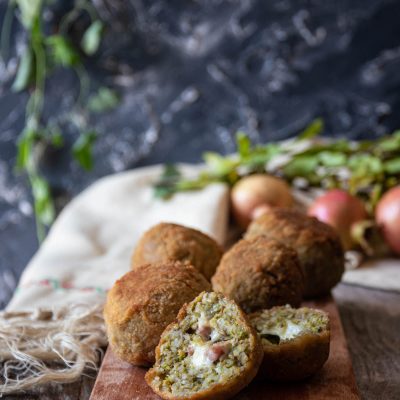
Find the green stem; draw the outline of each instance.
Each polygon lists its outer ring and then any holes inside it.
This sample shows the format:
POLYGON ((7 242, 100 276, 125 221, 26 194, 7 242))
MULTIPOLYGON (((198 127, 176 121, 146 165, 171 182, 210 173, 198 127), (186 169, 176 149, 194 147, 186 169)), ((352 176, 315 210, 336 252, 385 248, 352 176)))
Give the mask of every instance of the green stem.
MULTIPOLYGON (((26 124, 31 128, 37 130, 39 126, 44 106, 44 99, 47 68, 46 57, 43 34, 41 28, 41 20, 39 14, 35 19, 30 32, 30 44, 34 54, 35 64, 35 85, 34 90, 28 102, 26 110, 26 124)), ((35 182, 39 177, 32 152, 30 153, 28 161, 25 167, 32 190, 34 204, 36 228, 37 235, 39 242, 43 242, 46 232, 45 226, 41 218, 39 207, 39 199, 34 189, 35 182)))
POLYGON ((76 72, 79 80, 80 81, 80 85, 78 97, 75 104, 79 105, 81 104, 83 99, 88 96, 90 85, 90 80, 88 74, 86 70, 82 65, 78 65, 75 69, 76 72))
POLYGON ((32 45, 35 56, 36 64, 36 80, 35 85, 33 109, 33 116, 39 121, 42 113, 44 102, 45 83, 46 75, 46 56, 43 43, 43 38, 40 29, 40 22, 38 17, 37 23, 38 25, 37 29, 39 33, 35 35, 32 39, 32 45))
MULTIPOLYGON (((38 210, 37 209, 37 200, 33 191, 32 192, 34 204, 35 217, 36 233, 39 244, 42 243, 46 235, 46 230, 44 225, 41 221, 38 210)), ((31 172, 28 171, 28 176, 31 188, 33 187, 33 183, 35 175, 35 173, 31 172)))
MULTIPOLYGON (((37 167, 34 153, 39 141, 44 138, 43 133, 50 131, 44 129, 41 122, 45 103, 46 82, 48 71, 48 61, 46 51, 46 36, 42 29, 42 20, 43 2, 35 11, 35 15, 30 18, 29 24, 25 24, 28 36, 28 45, 33 55, 34 69, 34 81, 33 90, 30 94, 26 108, 25 127, 20 137, 18 158, 27 175, 31 187, 34 207, 37 237, 40 243, 44 238, 46 233, 46 227, 50 225, 54 217, 54 205, 48 182, 41 175, 37 167)), ((87 0, 76 0, 75 7, 62 18, 59 28, 60 35, 66 35, 70 25, 84 12, 88 13, 92 23, 98 20, 97 9, 87 0)), ((3 26, 0 28, 2 36, 0 40, 0 55, 8 56, 10 36, 15 0, 10 0, 3 22, 3 26)), ((85 111, 84 98, 88 96, 90 88, 90 82, 88 74, 83 66, 79 65, 74 68, 80 83, 79 93, 74 107, 81 107, 85 111)), ((80 129, 87 124, 86 120, 78 121, 80 129)), ((83 117, 88 118, 87 114, 83 112, 83 117)))
POLYGON ((65 35, 71 23, 78 18, 81 11, 86 11, 90 18, 92 22, 98 19, 97 11, 91 3, 83 0, 77 2, 73 9, 66 14, 61 20, 59 28, 59 34, 65 35))
POLYGON ((59 27, 59 32, 61 35, 65 35, 71 23, 75 20, 76 20, 80 13, 80 10, 76 5, 72 10, 67 13, 61 20, 59 27))

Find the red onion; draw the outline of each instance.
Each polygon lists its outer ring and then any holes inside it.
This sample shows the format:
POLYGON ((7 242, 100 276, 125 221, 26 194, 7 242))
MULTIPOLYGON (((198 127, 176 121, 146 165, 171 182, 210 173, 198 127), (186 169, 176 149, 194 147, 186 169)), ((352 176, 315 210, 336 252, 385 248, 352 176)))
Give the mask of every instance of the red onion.
POLYGON ((361 200, 345 191, 344 190, 334 189, 317 198, 308 211, 308 215, 313 216, 322 221, 334 227, 337 231, 341 239, 343 245, 346 250, 352 248, 354 244, 351 234, 351 228, 354 223, 365 219, 367 215, 364 205, 361 200))
POLYGON ((385 239, 391 248, 396 254, 400 255, 400 185, 391 189, 383 195, 377 206, 375 213, 375 218, 378 225, 382 228, 385 239))

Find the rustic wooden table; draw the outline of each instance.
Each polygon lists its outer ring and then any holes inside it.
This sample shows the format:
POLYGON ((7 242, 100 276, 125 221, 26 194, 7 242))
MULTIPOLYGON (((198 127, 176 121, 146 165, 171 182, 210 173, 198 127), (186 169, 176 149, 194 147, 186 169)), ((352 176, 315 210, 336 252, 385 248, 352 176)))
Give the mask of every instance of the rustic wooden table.
MULTIPOLYGON (((356 379, 362 399, 369 400, 381 399, 390 400, 400 399, 400 294, 363 288, 344 284, 340 284, 333 292, 338 306, 351 354, 356 379)), ((79 382, 62 386, 54 385, 29 393, 2 397, 8 400, 37 400, 88 400, 94 383, 94 378, 85 377, 79 382)))

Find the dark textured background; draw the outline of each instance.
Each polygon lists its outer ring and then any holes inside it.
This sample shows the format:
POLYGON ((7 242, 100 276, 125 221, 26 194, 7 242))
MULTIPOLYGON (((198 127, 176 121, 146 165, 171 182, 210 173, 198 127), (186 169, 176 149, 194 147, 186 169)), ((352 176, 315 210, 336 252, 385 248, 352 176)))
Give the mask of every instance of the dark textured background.
MULTIPOLYGON (((122 100, 118 108, 93 121, 100 133, 95 149, 96 165, 91 173, 83 173, 69 158, 67 153, 44 149, 41 155, 41 167, 52 184, 59 206, 98 177, 134 167, 168 161, 199 162, 204 149, 227 153, 234 150, 234 132, 239 129, 245 130, 255 142, 283 139, 295 134, 317 115, 325 119, 327 135, 345 135, 352 138, 379 136, 400 127, 399 97, 400 79, 400 2, 387 0, 291 1, 240 0, 224 1, 176 1, 94 0, 99 12, 109 25, 100 52, 86 63, 95 83, 114 86, 120 93, 122 100)), ((22 128, 27 95, 11 93, 10 88, 16 65, 14 57, 7 63, 0 62, 0 308, 5 305, 15 286, 19 275, 37 247, 30 197, 25 178, 14 174, 16 137, 22 128)), ((49 80, 46 119, 71 103, 77 92, 76 76, 61 70, 49 80)), ((51 30, 69 3, 64 1, 44 16, 51 30)), ((19 52, 24 38, 23 33, 14 23, 12 50, 19 52)), ((0 0, 0 15, 4 13, 6 1, 0 0)), ((67 132, 69 144, 75 132, 67 132)))

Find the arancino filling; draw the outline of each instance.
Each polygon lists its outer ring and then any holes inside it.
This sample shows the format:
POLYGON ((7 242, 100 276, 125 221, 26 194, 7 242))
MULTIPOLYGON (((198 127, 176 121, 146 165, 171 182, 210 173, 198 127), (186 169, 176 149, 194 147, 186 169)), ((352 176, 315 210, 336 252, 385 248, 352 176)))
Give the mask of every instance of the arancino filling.
POLYGON ((177 395, 189 392, 196 392, 207 389, 214 384, 225 382, 231 378, 238 375, 246 366, 251 345, 248 329, 239 318, 238 311, 236 307, 214 293, 205 293, 201 298, 189 305, 186 317, 163 337, 163 342, 160 348, 160 357, 155 366, 157 375, 153 382, 161 391, 167 391, 177 395))
POLYGON ((329 322, 328 318, 325 313, 304 307, 296 309, 286 306, 278 307, 253 314, 250 318, 252 324, 261 338, 263 343, 270 344, 279 344, 288 341, 305 334, 317 334, 327 329, 329 322))

